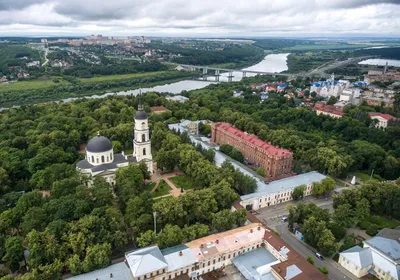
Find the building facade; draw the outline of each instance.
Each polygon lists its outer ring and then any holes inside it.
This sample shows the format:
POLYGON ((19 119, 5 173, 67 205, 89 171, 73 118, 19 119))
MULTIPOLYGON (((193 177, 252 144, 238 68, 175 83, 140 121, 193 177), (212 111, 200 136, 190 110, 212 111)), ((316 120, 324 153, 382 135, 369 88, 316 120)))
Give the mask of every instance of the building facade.
POLYGON ((377 120, 376 121, 375 127, 380 128, 386 129, 390 120, 396 120, 396 118, 388 114, 377 113, 373 112, 374 113, 369 113, 369 117, 373 120, 377 120))
POLYGON ((256 135, 248 134, 238 129, 227 123, 216 123, 212 125, 212 133, 211 142, 220 145, 227 144, 232 146, 241 152, 247 162, 257 166, 261 166, 265 168, 266 176, 266 180, 276 180, 282 178, 288 177, 293 175, 293 172, 291 171, 293 158, 293 153, 286 149, 276 147, 259 139, 256 135))
POLYGON ((304 196, 312 195, 312 183, 319 183, 327 177, 322 174, 315 171, 306 173, 274 181, 268 184, 259 184, 256 192, 249 194, 241 196, 240 199, 241 199, 240 204, 241 205, 248 210, 258 210, 258 209, 272 206, 292 200, 292 194, 295 188, 301 185, 307 186, 304 192, 304 196))
POLYGON ((199 279, 209 273, 217 270, 222 271, 228 266, 235 266, 239 272, 236 279, 273 279, 284 280, 288 279, 299 280, 318 280, 327 279, 324 275, 302 257, 271 231, 258 223, 251 223, 245 226, 197 239, 184 244, 162 250, 155 245, 125 253, 125 265, 121 267, 114 264, 108 268, 72 277, 71 280, 96 279, 107 279, 111 273, 113 277, 118 273, 122 277, 115 279, 128 280, 137 280, 152 279, 156 280, 183 279, 199 279))
POLYGON ((357 277, 360 278, 370 274, 379 279, 386 280, 398 280, 400 276, 400 228, 392 229, 385 228, 379 232, 376 236, 363 242, 364 244, 363 248, 356 246, 340 253, 339 260, 339 264, 357 277))

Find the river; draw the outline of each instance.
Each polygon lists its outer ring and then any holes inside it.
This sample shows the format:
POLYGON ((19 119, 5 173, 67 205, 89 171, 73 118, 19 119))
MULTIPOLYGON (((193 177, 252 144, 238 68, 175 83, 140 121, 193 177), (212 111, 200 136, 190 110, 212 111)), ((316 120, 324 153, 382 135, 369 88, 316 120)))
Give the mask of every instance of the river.
MULTIPOLYGON (((188 91, 203 88, 211 84, 215 83, 215 77, 208 77, 207 81, 193 80, 186 80, 169 84, 162 85, 148 88, 141 88, 142 93, 149 92, 167 92, 173 94, 179 94, 184 90, 188 91)), ((290 53, 284 53, 280 54, 272 54, 268 55, 260 62, 252 66, 242 69, 245 70, 261 71, 270 72, 274 72, 278 73, 284 71, 288 69, 287 64, 287 57, 290 53)), ((136 95, 139 93, 139 89, 135 89, 133 90, 124 91, 116 92, 111 92, 99 95, 86 96, 85 98, 103 98, 108 96, 117 95, 136 95)), ((242 78, 242 72, 233 72, 233 81, 240 81, 242 78)), ((220 77, 220 81, 228 81, 228 73, 223 73, 220 77)), ((62 100, 65 102, 69 102, 83 97, 78 98, 69 98, 62 100)), ((247 73, 247 76, 254 76, 257 74, 247 73)))
MULTIPOLYGON (((142 93, 149 92, 167 92, 173 94, 180 94, 184 90, 188 91, 203 88, 211 84, 216 83, 214 77, 208 77, 207 81, 193 80, 186 80, 173 83, 156 86, 148 88, 141 88, 142 93)), ((287 64, 287 57, 290 53, 284 53, 280 54, 272 54, 268 55, 260 62, 252 66, 242 69, 245 70, 261 71, 270 72, 274 72, 278 73, 284 71, 288 69, 287 64)), ((70 102, 79 99, 85 98, 89 99, 94 98, 103 98, 108 96, 119 95, 135 95, 139 94, 139 89, 135 89, 133 90, 122 91, 116 92, 110 92, 98 95, 84 96, 85 97, 68 98, 61 100, 64 102, 70 102)), ((233 72, 233 81, 240 81, 242 78, 242 72, 233 72)), ((228 81, 228 73, 223 73, 220 77, 220 81, 228 81)), ((257 74, 247 73, 247 76, 254 76, 257 74)), ((0 108, 0 111, 5 109, 7 108, 0 108)))
POLYGON ((370 65, 372 65, 385 66, 387 61, 389 66, 400 67, 400 60, 386 59, 369 59, 362 61, 357 64, 370 65))

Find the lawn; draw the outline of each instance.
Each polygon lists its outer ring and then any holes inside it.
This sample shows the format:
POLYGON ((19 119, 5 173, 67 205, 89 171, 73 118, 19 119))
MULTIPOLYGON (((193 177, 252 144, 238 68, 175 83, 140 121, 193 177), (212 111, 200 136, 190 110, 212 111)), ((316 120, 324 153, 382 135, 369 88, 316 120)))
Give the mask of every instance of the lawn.
POLYGON ((6 84, 0 84, 0 92, 7 91, 13 91, 35 89, 42 89, 50 87, 59 85, 62 83, 68 83, 64 81, 63 81, 59 83, 54 83, 53 80, 34 80, 30 81, 18 81, 6 84))
POLYGON ((152 183, 147 184, 145 188, 145 191, 151 192, 155 185, 155 182, 150 182, 152 183))
POLYGON ((371 178, 370 180, 370 175, 359 171, 355 172, 353 173, 355 174, 350 174, 352 180, 353 175, 354 177, 355 175, 357 179, 358 178, 363 182, 370 181, 368 180, 377 181, 379 180, 373 176, 372 180, 371 178))
POLYGON ((136 73, 135 73, 116 75, 98 76, 90 78, 80 78, 81 83, 93 83, 110 81, 114 81, 141 77, 150 77, 169 73, 171 71, 156 71, 156 72, 136 73))
POLYGON ((170 188, 166 182, 164 180, 160 180, 159 184, 157 188, 154 192, 151 193, 153 198, 154 198, 169 194, 170 188))
POLYGON ((394 220, 392 220, 383 216, 373 215, 371 215, 367 221, 368 221, 379 226, 381 228, 394 228, 398 226, 400 226, 400 223, 394 220))
POLYGON ((193 183, 193 179, 185 175, 181 176, 177 176, 169 178, 170 181, 178 188, 183 188, 184 190, 193 189, 194 187, 193 183))

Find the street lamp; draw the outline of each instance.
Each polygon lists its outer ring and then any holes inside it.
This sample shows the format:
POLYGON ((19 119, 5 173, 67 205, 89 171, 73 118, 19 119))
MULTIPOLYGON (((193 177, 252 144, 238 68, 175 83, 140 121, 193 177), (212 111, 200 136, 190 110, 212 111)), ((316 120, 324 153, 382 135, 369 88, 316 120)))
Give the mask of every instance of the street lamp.
POLYGON ((156 239, 156 222, 157 212, 154 211, 153 213, 154 221, 154 235, 156 239))

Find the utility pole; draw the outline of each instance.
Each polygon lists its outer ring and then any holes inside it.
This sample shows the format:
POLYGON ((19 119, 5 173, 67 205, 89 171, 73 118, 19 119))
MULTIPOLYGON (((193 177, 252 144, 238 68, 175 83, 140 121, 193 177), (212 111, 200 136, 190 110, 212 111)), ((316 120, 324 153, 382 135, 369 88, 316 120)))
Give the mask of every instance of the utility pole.
POLYGON ((154 211, 153 213, 154 221, 154 236, 156 239, 156 222, 157 212, 154 211))

